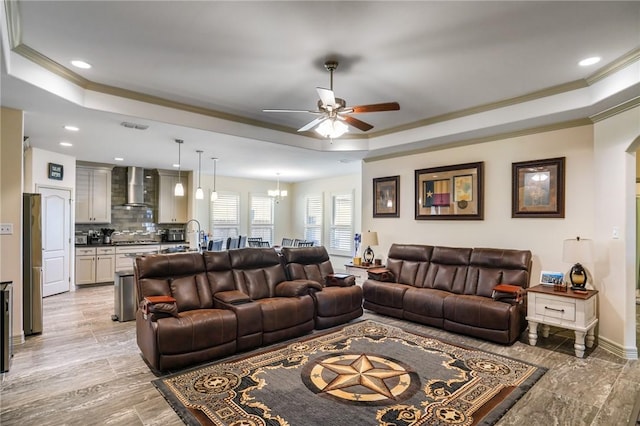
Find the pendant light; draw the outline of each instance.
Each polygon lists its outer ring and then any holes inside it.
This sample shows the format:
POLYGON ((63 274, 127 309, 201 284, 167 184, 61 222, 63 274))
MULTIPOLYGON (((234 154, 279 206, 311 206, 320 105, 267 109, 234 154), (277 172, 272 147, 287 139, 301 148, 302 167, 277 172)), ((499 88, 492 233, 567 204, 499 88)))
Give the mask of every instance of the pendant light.
POLYGON ((179 139, 174 140, 178 144, 179 150, 178 172, 178 181, 175 186, 174 191, 174 195, 177 196, 184 196, 184 188, 181 182, 181 144, 183 144, 183 140, 179 139))
POLYGON ((198 168, 198 186, 195 193, 195 198, 199 200, 205 199, 204 198, 204 194, 203 190, 201 186, 201 159, 203 151, 201 150, 197 150, 198 155, 199 159, 198 168))
POLYGON ((215 202, 218 198, 218 194, 216 190, 216 163, 218 159, 219 158, 213 157, 212 156, 213 164, 213 190, 211 193, 210 200, 215 202))

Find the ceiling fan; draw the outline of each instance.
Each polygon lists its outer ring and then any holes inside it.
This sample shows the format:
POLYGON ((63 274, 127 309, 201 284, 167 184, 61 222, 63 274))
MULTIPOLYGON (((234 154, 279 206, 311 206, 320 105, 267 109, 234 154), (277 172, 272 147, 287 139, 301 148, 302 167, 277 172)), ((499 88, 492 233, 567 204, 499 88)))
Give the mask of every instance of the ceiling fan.
POLYGON ((313 129, 324 137, 335 138, 342 136, 348 129, 347 124, 365 132, 373 128, 372 125, 349 115, 354 114, 373 112, 393 111, 401 109, 398 102, 391 102, 375 104, 362 105, 347 107, 344 99, 335 97, 333 90, 333 74, 338 65, 338 61, 328 61, 324 64, 326 69, 330 72, 330 89, 319 87, 316 88, 320 99, 317 104, 318 110, 270 109, 264 109, 263 112, 311 113, 319 116, 299 129, 298 132, 304 132, 313 129))

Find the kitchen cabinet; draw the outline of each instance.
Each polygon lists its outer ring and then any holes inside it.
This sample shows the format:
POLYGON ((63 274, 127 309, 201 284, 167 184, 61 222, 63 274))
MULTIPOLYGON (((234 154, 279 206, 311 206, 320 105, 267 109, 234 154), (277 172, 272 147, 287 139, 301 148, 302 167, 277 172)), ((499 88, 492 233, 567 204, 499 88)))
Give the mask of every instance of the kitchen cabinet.
POLYGON ((75 279, 76 285, 92 284, 95 283, 95 260, 96 262, 95 248, 83 248, 79 249, 76 249, 75 268, 75 279))
POLYGON ((94 167, 80 166, 76 168, 76 189, 75 212, 75 219, 76 223, 89 223, 94 224, 111 222, 111 169, 107 167, 94 167))
POLYGON ((96 283, 106 282, 110 282, 114 281, 115 265, 115 247, 102 248, 98 247, 96 250, 96 260, 95 279, 96 283))
POLYGON ((162 170, 158 170, 159 180, 158 199, 158 223, 186 223, 188 220, 187 214, 188 198, 189 193, 187 174, 182 172, 180 180, 184 187, 184 191, 185 195, 181 197, 175 197, 174 192, 175 185, 179 181, 177 172, 162 170))
POLYGON ((75 279, 76 285, 81 285, 108 282, 113 282, 115 270, 115 247, 87 247, 85 248, 76 248, 75 269, 75 279))

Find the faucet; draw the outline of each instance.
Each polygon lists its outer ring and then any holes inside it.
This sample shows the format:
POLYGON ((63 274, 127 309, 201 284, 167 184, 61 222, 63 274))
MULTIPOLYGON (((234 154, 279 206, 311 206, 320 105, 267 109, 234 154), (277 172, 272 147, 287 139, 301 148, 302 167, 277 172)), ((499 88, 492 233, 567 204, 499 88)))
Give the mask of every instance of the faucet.
POLYGON ((200 252, 201 250, 201 226, 199 221, 195 219, 189 219, 185 224, 185 235, 188 235, 188 227, 191 222, 195 222, 197 225, 197 230, 198 228, 197 235, 197 251, 200 252))

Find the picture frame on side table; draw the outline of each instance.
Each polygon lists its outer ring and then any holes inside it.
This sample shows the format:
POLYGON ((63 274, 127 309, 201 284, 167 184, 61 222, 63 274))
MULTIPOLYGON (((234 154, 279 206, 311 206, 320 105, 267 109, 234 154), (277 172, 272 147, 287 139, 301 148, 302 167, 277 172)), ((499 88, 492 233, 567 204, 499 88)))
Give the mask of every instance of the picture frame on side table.
POLYGON ((479 162, 454 165, 415 170, 415 220, 483 220, 483 197, 484 193, 483 182, 484 162, 479 162))
POLYGON ((546 271, 542 270, 540 277, 540 284, 550 286, 559 285, 563 284, 564 280, 564 273, 555 271, 546 271))
POLYGON ((565 157, 554 158, 512 163, 512 218, 565 218, 565 157))
POLYGON ((399 208, 399 194, 400 176, 389 176, 391 177, 373 178, 373 218, 392 217, 400 217, 399 208))

